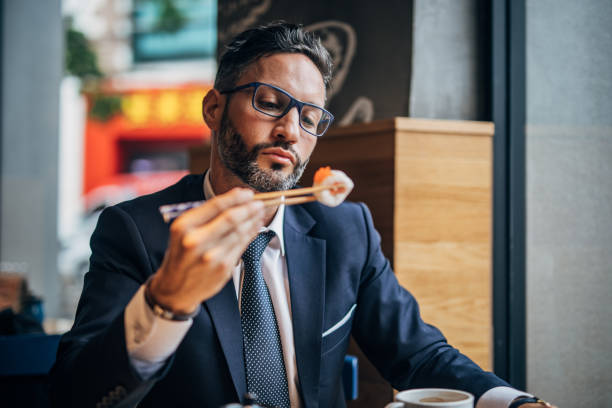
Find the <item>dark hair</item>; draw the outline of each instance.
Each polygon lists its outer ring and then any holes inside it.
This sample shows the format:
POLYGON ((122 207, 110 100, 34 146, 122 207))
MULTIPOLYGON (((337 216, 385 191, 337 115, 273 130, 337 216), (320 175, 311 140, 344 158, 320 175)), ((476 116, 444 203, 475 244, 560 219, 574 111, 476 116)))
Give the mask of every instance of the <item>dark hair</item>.
POLYGON ((260 58, 266 56, 279 53, 301 53, 311 59, 321 73, 326 89, 328 89, 332 74, 332 61, 328 52, 321 43, 320 39, 311 32, 306 31, 300 26, 283 22, 275 22, 247 30, 236 36, 226 49, 220 60, 216 76, 214 87, 219 90, 226 90, 235 87, 236 83, 248 66, 260 58))

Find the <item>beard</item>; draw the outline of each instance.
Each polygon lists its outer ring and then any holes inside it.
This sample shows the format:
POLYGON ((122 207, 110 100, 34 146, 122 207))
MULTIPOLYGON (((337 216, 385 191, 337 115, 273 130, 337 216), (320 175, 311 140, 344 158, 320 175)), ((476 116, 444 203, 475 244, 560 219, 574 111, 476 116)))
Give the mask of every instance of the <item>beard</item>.
POLYGON ((302 161, 290 143, 280 140, 273 143, 261 143, 248 150, 242 136, 236 131, 227 114, 227 108, 223 113, 220 129, 216 138, 219 156, 224 166, 228 169, 247 185, 259 192, 266 192, 286 190, 293 188, 301 177, 309 160, 302 161), (279 147, 292 153, 296 160, 292 172, 287 174, 283 171, 284 165, 275 162, 270 169, 262 169, 257 162, 257 158, 262 150, 271 147, 279 147))

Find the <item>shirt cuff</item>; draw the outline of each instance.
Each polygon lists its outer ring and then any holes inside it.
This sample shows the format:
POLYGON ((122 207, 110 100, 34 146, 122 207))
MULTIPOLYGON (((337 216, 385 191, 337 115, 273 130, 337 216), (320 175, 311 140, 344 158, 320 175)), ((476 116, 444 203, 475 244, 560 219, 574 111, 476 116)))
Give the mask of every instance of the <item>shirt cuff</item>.
POLYGON ((145 285, 142 285, 133 297, 125 309, 124 320, 127 352, 132 365, 143 378, 147 379, 164 365, 165 361, 176 351, 193 322, 193 318, 186 321, 173 321, 164 319, 155 315, 148 305, 145 299, 145 285))
POLYGON ((476 408, 507 408, 513 400, 519 397, 534 397, 531 394, 508 387, 502 386, 490 389, 481 396, 476 405, 476 408))

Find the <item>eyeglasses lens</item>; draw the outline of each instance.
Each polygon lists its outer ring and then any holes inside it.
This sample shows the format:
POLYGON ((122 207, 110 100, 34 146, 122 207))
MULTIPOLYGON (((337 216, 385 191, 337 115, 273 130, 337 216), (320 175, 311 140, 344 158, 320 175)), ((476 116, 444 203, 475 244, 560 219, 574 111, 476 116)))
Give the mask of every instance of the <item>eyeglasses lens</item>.
MULTIPOLYGON (((254 95, 253 102, 256 109, 264 113, 272 116, 279 117, 284 114, 287 107, 291 102, 291 98, 287 95, 274 88, 264 85, 260 85, 257 89, 254 95)), ((303 105, 300 116, 300 123, 304 130, 317 136, 324 133, 330 123, 330 115, 319 107, 308 105, 303 105)))
POLYGON ((273 88, 263 85, 262 85, 257 88, 253 101, 257 109, 272 116, 278 116, 283 113, 290 102, 291 101, 289 97, 283 93, 273 88))

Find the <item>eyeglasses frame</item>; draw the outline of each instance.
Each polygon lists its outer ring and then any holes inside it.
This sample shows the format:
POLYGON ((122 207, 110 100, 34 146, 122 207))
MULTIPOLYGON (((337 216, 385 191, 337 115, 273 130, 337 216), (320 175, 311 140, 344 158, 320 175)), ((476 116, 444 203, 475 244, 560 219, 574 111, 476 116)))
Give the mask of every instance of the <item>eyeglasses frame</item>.
POLYGON ((321 137, 327 132, 334 119, 333 114, 322 107, 311 103, 300 101, 282 88, 267 83, 255 81, 227 90, 218 91, 222 94, 234 93, 248 88, 255 88, 251 97, 252 107, 257 111, 271 117, 280 118, 284 117, 294 106, 298 109, 298 117, 301 117, 301 113, 304 106, 310 106, 321 110, 329 115, 330 119, 324 131, 318 135, 306 129, 302 124, 301 119, 298 122, 301 128, 308 133, 316 137, 321 137), (255 95, 258 89, 261 85, 270 87, 280 92, 289 97, 290 101, 284 111, 279 115, 274 115, 258 109, 255 103, 255 95))

